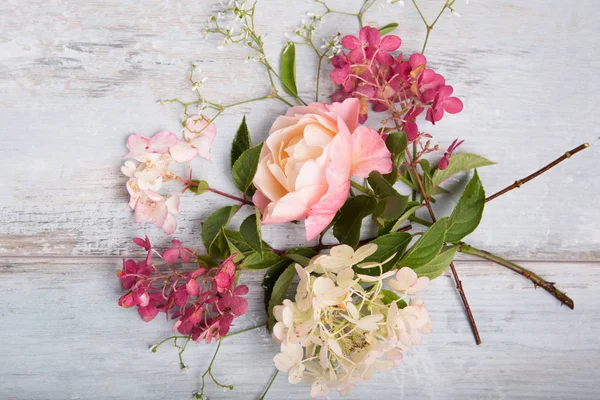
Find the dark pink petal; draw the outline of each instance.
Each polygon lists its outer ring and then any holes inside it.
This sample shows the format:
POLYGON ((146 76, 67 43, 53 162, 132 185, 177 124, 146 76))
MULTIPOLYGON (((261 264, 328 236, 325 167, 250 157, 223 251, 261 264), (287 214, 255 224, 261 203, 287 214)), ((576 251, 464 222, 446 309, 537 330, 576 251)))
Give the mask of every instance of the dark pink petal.
POLYGON ((360 29, 359 36, 361 44, 366 44, 368 40, 368 35, 370 28, 371 27, 366 26, 360 29))
POLYGON ((172 245, 176 248, 180 248, 181 246, 181 242, 179 240, 173 239, 172 241, 172 245))
POLYGON ((237 296, 242 296, 247 294, 249 290, 247 286, 245 285, 239 285, 234 289, 233 294, 237 296))
POLYGON ((219 272, 215 277, 215 281, 217 284, 218 292, 221 293, 229 286, 230 280, 231 280, 229 275, 223 272, 219 272))
POLYGON ((448 85, 447 85, 439 88, 438 93, 440 100, 442 100, 446 99, 451 96, 451 95, 453 92, 453 87, 448 85))
POLYGON ((379 48, 381 41, 381 35, 378 29, 371 27, 364 27, 368 29, 367 32, 367 41, 369 45, 375 48, 379 48))
POLYGON ((136 244, 141 247, 145 248, 147 251, 147 243, 144 239, 138 238, 134 238, 133 241, 136 244))
MULTIPOLYGON (((343 89, 337 91, 331 95, 331 100, 334 102, 341 102, 350 97, 343 89)), ((253 200, 256 204, 256 202, 253 197, 253 200)), ((259 191, 255 192, 258 193, 259 191)))
POLYGON ((387 36, 386 36, 381 40, 380 49, 389 52, 397 50, 400 47, 401 43, 401 39, 397 36, 393 35, 389 35, 387 36))
POLYGON ((431 89, 429 89, 424 92, 422 96, 422 101, 425 102, 430 102, 434 100, 437 94, 437 90, 431 89))
POLYGON ((349 75, 350 67, 349 65, 345 65, 344 67, 340 68, 336 68, 330 72, 330 78, 334 83, 339 84, 343 84, 343 83, 349 75))
POLYGON ((248 304, 247 300, 241 297, 235 297, 232 299, 231 306, 231 312, 237 316, 240 316, 246 313, 248 309, 248 304))
POLYGON ((361 48, 356 48, 351 51, 348 56, 349 59, 352 64, 358 64, 362 63, 365 59, 365 54, 363 49, 361 48))
POLYGON ((148 322, 154 319, 158 313, 158 310, 152 305, 147 305, 149 306, 138 307, 138 312, 139 314, 145 322, 148 322))
POLYGON ((347 35, 342 38, 341 42, 343 46, 349 49, 355 49, 359 47, 361 47, 361 42, 356 36, 352 35, 347 35))
POLYGON ((408 61, 412 69, 414 69, 420 65, 426 65, 427 61, 425 56, 421 54, 417 53, 413 53, 410 57, 408 61))
POLYGON ((375 102, 373 106, 373 110, 376 112, 383 112, 388 110, 388 108, 384 103, 380 102, 375 102))
POLYGON ((364 123, 366 122, 368 118, 368 114, 360 114, 359 117, 359 123, 363 124, 364 123))
POLYGON ((199 268, 191 273, 190 277, 192 278, 196 278, 202 275, 206 272, 206 269, 204 268, 199 268))
POLYGON ((182 307, 186 305, 188 301, 189 297, 187 290, 177 290, 173 296, 174 298, 174 302, 178 307, 182 307))
POLYGON ((186 248, 181 248, 180 251, 180 255, 184 263, 185 262, 189 262, 192 257, 193 257, 194 253, 192 249, 186 248))
POLYGON ((415 140, 418 136, 418 125, 414 122, 406 122, 404 125, 407 136, 408 141, 411 142, 415 140))
POLYGON ((130 308, 131 307, 135 304, 132 293, 130 292, 129 292, 119 298, 118 302, 119 306, 126 308, 130 308))
POLYGON ((376 93, 376 88, 370 85, 364 85, 357 88, 354 93, 360 95, 364 96, 368 98, 374 97, 376 93))
POLYGON ((388 53, 380 51, 379 51, 376 56, 377 61, 379 61, 382 65, 387 66, 392 66, 394 63, 394 59, 392 55, 388 53))
POLYGON ((463 104, 461 100, 456 97, 448 97, 443 103, 443 107, 445 111, 454 114, 461 112, 463 108, 463 104))
POLYGON ((179 256, 180 250, 177 248, 171 248, 166 250, 163 254, 163 258, 165 262, 170 263, 171 263, 177 260, 179 256))
POLYGON ((449 160, 448 156, 445 155, 438 163, 438 168, 439 170, 443 170, 447 168, 449 165, 449 160))
POLYGON ((150 297, 146 291, 144 291, 146 290, 142 288, 133 292, 133 297, 135 304, 136 304, 141 307, 144 307, 148 305, 150 301, 150 297))
POLYGON ((200 290, 198 282, 195 279, 191 279, 187 281, 186 286, 187 293, 191 296, 198 296, 200 290))

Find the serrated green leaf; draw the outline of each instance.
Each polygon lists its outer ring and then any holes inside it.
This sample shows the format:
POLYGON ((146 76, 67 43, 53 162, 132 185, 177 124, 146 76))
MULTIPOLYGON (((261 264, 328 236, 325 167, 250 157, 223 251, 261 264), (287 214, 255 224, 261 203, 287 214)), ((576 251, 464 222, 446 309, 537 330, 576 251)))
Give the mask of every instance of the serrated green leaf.
POLYGON ((395 166, 399 166, 402 165, 405 157, 405 151, 408 144, 407 136, 405 132, 391 132, 386 139, 386 146, 392 155, 392 160, 395 166))
POLYGON ((274 286, 278 279, 282 274, 292 263, 292 261, 287 259, 281 259, 266 271, 262 282, 262 286, 264 291, 264 300, 265 310, 268 316, 268 327, 270 331, 274 324, 275 320, 272 313, 272 308, 269 308, 269 304, 272 294, 274 286))
POLYGON ((404 213, 395 222, 390 230, 390 232, 395 232, 399 229, 401 228, 402 224, 408 220, 410 216, 414 214, 418 209, 422 207, 420 203, 416 202, 409 202, 406 206, 404 213))
POLYGON ((224 238, 226 242, 228 247, 229 253, 227 256, 228 257, 235 254, 235 255, 233 259, 234 264, 239 262, 245 258, 243 251, 241 251, 225 233, 225 229, 221 229, 221 231, 220 235, 224 238))
POLYGON ((394 301, 396 301, 398 305, 398 308, 401 309, 407 306, 407 303, 403 300, 401 299, 399 295, 394 292, 390 290, 384 289, 383 289, 379 292, 382 296, 381 300, 385 305, 389 305, 390 304, 394 301))
POLYGON ((235 186, 243 193, 247 193, 252 183, 254 177, 257 170, 260 154, 263 144, 262 142, 260 145, 245 150, 235 162, 232 169, 232 176, 235 186))
POLYGON ((214 257, 220 258, 224 258, 225 255, 223 251, 223 243, 219 243, 220 238, 224 240, 221 234, 221 229, 226 227, 233 216, 239 209, 240 207, 236 205, 232 206, 225 206, 218 209, 208 216, 205 222, 202 224, 201 231, 202 240, 208 254, 214 257))
MULTIPOLYGON (((392 259, 382 266, 383 273, 389 271, 396 263, 401 258, 402 254, 412 239, 411 235, 405 232, 394 232, 381 236, 369 243, 375 243, 378 247, 374 254, 366 258, 363 262, 382 262, 395 255, 392 259)), ((379 268, 368 268, 364 269, 356 267, 354 268, 358 273, 373 276, 378 276, 381 272, 379 268)))
POLYGON ((341 243, 349 245, 354 248, 358 245, 360 237, 360 231, 362 224, 362 220, 373 212, 377 203, 375 199, 369 196, 363 195, 358 195, 347 200, 339 212, 339 217, 334 225, 333 234, 341 243))
POLYGON ((282 51, 281 58, 281 66, 280 70, 281 80, 284 90, 293 97, 297 97, 298 95, 296 84, 296 74, 295 51, 295 44, 292 42, 288 42, 285 46, 282 51))
POLYGON ((398 23, 393 22, 388 24, 378 29, 381 35, 385 35, 392 32, 393 31, 398 27, 398 23))
POLYGON ((252 252, 246 256, 240 265, 241 268, 253 270, 263 269, 268 268, 272 266, 276 263, 281 260, 281 257, 274 253, 270 252, 256 253, 258 252, 252 252))
POLYGON ((398 219, 405 208, 408 201, 408 196, 401 195, 379 172, 373 171, 368 178, 368 182, 379 201, 373 213, 374 216, 379 224, 383 226, 386 221, 398 219))
POLYGON ((474 154, 466 153, 461 153, 450 156, 450 165, 444 170, 436 170, 432 178, 432 183, 434 187, 437 186, 444 181, 459 172, 472 169, 495 164, 495 163, 483 157, 474 154))
POLYGON ((270 331, 275 323, 275 319, 272 312, 273 308, 274 307, 281 304, 285 298, 286 293, 289 287, 292 282, 296 272, 294 265, 289 265, 277 279, 274 285, 267 305, 267 309, 269 317, 268 322, 268 327, 270 331))
POLYGON ((473 177, 466 186, 461 196, 448 221, 448 225, 446 235, 446 242, 455 243, 461 240, 476 229, 481 220, 485 204, 485 192, 476 169, 473 177))
POLYGON ((247 217, 242 223, 240 227, 240 232, 248 245, 254 250, 259 253, 262 253, 263 250, 260 223, 260 211, 255 207, 255 213, 247 217))
POLYGON ((409 267, 413 269, 424 265, 435 258, 443 246, 445 235, 448 217, 445 217, 440 219, 427 230, 408 251, 399 262, 400 265, 409 267))
POLYGON ((414 272, 415 271, 419 277, 424 276, 430 279, 434 279, 442 275, 446 269, 447 269, 454 258, 458 249, 458 246, 445 246, 439 253, 435 258, 426 264, 420 267, 414 268, 414 272))
POLYGON ((230 163, 232 169, 234 165, 243 152, 251 148, 252 147, 251 140, 248 128, 246 122, 245 115, 239 127, 233 140, 231 149, 230 154, 230 163))
POLYGON ((208 190, 209 186, 208 182, 204 180, 193 180, 191 181, 197 184, 197 186, 190 186, 189 185, 188 190, 192 192, 196 195, 200 195, 204 193, 208 190))

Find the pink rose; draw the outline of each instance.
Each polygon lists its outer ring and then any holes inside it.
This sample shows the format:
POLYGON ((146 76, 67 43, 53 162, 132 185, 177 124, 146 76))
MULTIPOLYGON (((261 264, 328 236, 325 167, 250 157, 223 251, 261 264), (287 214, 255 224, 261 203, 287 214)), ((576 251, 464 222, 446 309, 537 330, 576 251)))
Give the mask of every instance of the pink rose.
POLYGON ((374 170, 384 174, 392 171, 391 155, 380 135, 375 131, 364 126, 358 126, 360 108, 359 99, 350 98, 342 102, 329 105, 318 103, 290 108, 285 116, 278 117, 271 128, 270 135, 263 146, 257 171, 254 180, 257 191, 253 200, 263 213, 262 224, 276 224, 306 218, 306 238, 310 241, 321 233, 330 223, 349 195, 351 176, 366 177, 374 170))

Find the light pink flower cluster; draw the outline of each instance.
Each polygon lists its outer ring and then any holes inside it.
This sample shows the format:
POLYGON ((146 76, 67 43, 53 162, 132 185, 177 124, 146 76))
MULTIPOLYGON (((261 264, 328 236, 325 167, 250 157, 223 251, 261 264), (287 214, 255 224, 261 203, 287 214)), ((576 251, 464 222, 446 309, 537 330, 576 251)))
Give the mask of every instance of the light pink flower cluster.
POLYGON ((127 141, 127 147, 130 152, 123 157, 132 157, 138 164, 130 160, 126 161, 121 171, 130 178, 127 183, 127 189, 130 195, 129 205, 135 212, 135 223, 141 223, 151 222, 157 227, 163 229, 167 234, 171 234, 175 231, 177 223, 175 217, 180 211, 180 204, 179 195, 165 196, 158 193, 164 182, 179 178, 168 170, 173 162, 188 163, 198 155, 206 159, 210 159, 210 146, 216 134, 216 127, 203 116, 192 116, 187 119, 183 132, 184 138, 180 139, 173 133, 166 131, 159 132, 150 138, 135 134, 130 135, 127 141))
POLYGON ((205 340, 207 343, 228 333, 234 319, 248 311, 248 302, 243 296, 249 292, 246 285, 236 285, 235 278, 236 267, 231 257, 222 262, 219 266, 211 268, 201 267, 188 272, 178 272, 171 264, 179 260, 186 263, 194 260, 195 254, 193 250, 182 247, 180 241, 172 240, 173 246, 162 254, 153 249, 147 237, 145 239, 137 238, 133 241, 147 251, 147 258, 139 262, 132 260, 123 260, 123 269, 116 272, 123 288, 128 291, 118 301, 119 305, 126 308, 136 306, 141 317, 147 322, 155 318, 159 312, 164 312, 169 319, 177 320, 173 328, 182 334, 189 335, 195 341, 205 340), (171 273, 163 275, 152 262, 152 254, 158 255, 171 268, 171 273))
POLYGON ((425 110, 425 119, 433 124, 441 120, 446 112, 452 114, 459 113, 463 108, 462 100, 452 96, 453 87, 446 84, 444 77, 427 67, 427 61, 424 55, 416 53, 404 61, 402 53, 394 57, 393 53, 401 46, 401 39, 393 34, 382 38, 379 31, 375 28, 367 26, 360 30, 359 37, 348 35, 342 38, 342 45, 349 50, 331 58, 334 69, 330 75, 332 81, 342 87, 332 95, 332 100, 341 101, 347 98, 354 97, 361 100, 360 123, 366 121, 369 109, 368 103, 371 103, 374 111, 392 111, 392 117, 406 133, 410 143, 421 137, 416 120, 425 110))

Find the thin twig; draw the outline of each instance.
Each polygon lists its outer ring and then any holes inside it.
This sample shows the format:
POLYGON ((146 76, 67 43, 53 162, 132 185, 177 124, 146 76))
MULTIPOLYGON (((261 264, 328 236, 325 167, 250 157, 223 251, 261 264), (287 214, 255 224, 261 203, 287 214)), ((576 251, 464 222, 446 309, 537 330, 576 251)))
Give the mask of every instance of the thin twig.
POLYGON ((259 399, 259 400, 263 400, 265 399, 267 394, 275 380, 278 375, 279 371, 280 370, 276 370, 271 380, 264 393, 263 393, 259 399))
POLYGON ((211 192, 237 201, 243 204, 248 205, 254 206, 254 204, 252 201, 239 197, 222 192, 216 189, 210 187, 206 189, 211 192))
POLYGON ((556 288, 554 282, 549 282, 545 280, 538 275, 514 263, 484 250, 478 249, 464 243, 461 243, 458 250, 463 253, 479 257, 497 263, 523 276, 533 282, 536 287, 541 287, 562 303, 571 309, 574 309, 574 301, 564 293, 556 288))
POLYGON ((584 143, 573 149, 567 152, 560 157, 550 163, 544 167, 530 175, 522 179, 516 181, 511 185, 486 198, 486 203, 512 190, 520 187, 526 183, 547 171, 580 151, 585 149, 589 147, 589 143, 584 143))
MULTIPOLYGON (((477 345, 481 345, 481 341, 477 326, 475 321, 463 288, 462 283, 459 277, 453 262, 450 262, 450 268, 456 284, 456 288, 461 298, 466 313, 477 345)), ((419 175, 416 165, 413 165, 408 148, 406 149, 408 158, 409 156, 410 165, 413 170, 420 190, 424 201, 430 215, 430 217, 435 224, 436 218, 429 199, 419 175)))

